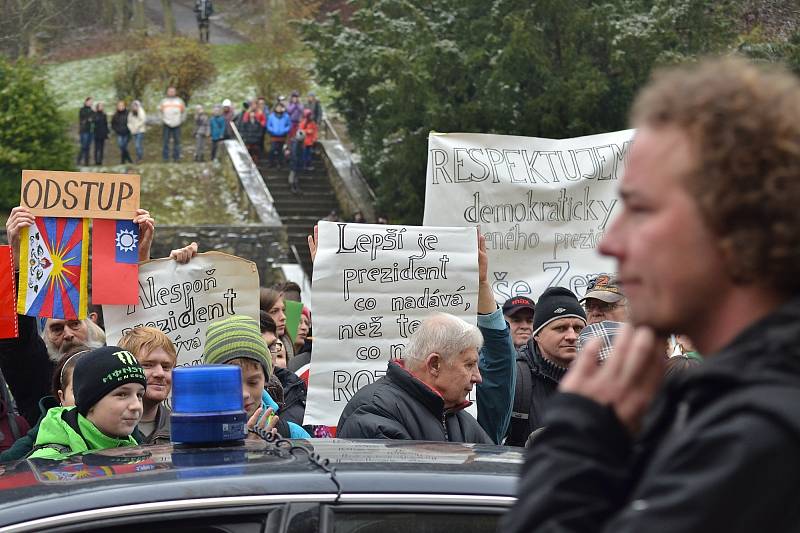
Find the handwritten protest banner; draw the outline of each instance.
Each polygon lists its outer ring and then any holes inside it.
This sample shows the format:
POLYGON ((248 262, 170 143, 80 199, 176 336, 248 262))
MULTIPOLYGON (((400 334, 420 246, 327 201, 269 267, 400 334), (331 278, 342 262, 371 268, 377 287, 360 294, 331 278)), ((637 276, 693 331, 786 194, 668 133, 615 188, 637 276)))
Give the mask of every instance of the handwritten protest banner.
POLYGON ((424 318, 434 312, 447 312, 474 324, 476 320, 478 279, 477 264, 477 233, 474 228, 447 228, 319 222, 318 247, 313 271, 314 303, 314 350, 304 423, 335 426, 345 405, 359 388, 375 381, 385 374, 388 361, 402 358, 405 344, 424 318))
POLYGON ((21 205, 26 207, 36 216, 87 218, 122 219, 133 219, 139 206, 140 196, 140 176, 131 174, 92 173, 37 170, 22 170, 21 205))
POLYGON ((108 345, 115 345, 125 333, 138 326, 155 327, 165 333, 175 344, 179 365, 189 365, 200 364, 204 346, 208 324, 231 315, 247 315, 259 320, 259 278, 255 263, 233 256, 218 252, 200 253, 187 264, 180 264, 170 259, 159 259, 140 264, 138 281, 139 287, 139 297, 137 305, 104 305, 103 310, 108 345))
POLYGON ((616 192, 634 130, 561 140, 482 134, 430 134, 429 141, 424 225, 455 226, 478 225, 486 238, 490 261, 490 278, 496 299, 501 302, 513 296, 526 295, 536 298, 549 286, 565 286, 582 297, 589 279, 598 273, 614 271, 614 262, 596 253, 596 248, 615 213, 621 208, 616 192))

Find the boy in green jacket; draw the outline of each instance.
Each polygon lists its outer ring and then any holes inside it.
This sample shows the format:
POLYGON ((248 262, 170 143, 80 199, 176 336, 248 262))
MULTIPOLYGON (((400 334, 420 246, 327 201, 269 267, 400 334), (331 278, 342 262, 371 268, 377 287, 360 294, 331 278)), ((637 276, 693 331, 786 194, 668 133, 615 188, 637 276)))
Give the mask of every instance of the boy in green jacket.
POLYGON ((82 356, 75 365, 73 380, 75 407, 60 407, 50 409, 40 425, 35 447, 29 458, 62 459, 72 454, 117 447, 138 445, 131 435, 141 417, 143 408, 142 401, 146 385, 146 378, 143 370, 131 353, 115 346, 107 346, 92 351, 82 356))

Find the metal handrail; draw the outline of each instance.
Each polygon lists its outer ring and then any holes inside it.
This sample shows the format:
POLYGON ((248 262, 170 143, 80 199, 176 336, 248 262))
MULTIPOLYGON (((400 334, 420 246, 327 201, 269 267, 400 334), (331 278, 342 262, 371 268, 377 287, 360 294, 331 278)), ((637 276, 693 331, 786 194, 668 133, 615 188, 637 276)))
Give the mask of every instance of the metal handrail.
MULTIPOLYGON (((362 173, 359 166, 353 159, 352 153, 348 150, 346 150, 347 156, 348 156, 349 170, 351 176, 359 180, 364 186, 369 194, 372 201, 374 204, 376 201, 376 194, 362 173)), ((325 125, 326 130, 333 134, 336 141, 343 145, 341 139, 333 125, 327 117, 323 117, 323 121, 325 125)))
MULTIPOLYGON (((241 145, 244 149, 245 153, 247 153, 247 157, 255 170, 260 174, 258 167, 252 159, 247 149, 247 145, 245 144, 235 123, 232 119, 229 124, 236 138, 241 145)), ((268 187, 264 181, 264 188, 270 202, 273 211, 277 213, 277 211, 274 207, 275 201, 268 187)))

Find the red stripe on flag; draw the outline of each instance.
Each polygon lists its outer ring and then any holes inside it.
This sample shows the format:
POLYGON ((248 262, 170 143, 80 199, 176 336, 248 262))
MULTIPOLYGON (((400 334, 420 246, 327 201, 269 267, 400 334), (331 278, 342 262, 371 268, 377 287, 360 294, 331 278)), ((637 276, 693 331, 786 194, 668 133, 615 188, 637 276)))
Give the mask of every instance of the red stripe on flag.
POLYGON ((73 319, 77 319, 78 314, 73 306, 68 293, 67 292, 67 287, 65 283, 59 283, 59 286, 57 290, 59 290, 61 295, 61 300, 63 309, 63 313, 66 320, 73 319))
POLYGON ((123 305, 136 304, 138 300, 138 264, 116 263, 116 220, 94 219, 92 234, 92 303, 96 305, 123 305))
MULTIPOLYGON (((83 235, 83 225, 85 222, 81 219, 79 219, 78 222, 69 238, 68 242, 64 243, 63 252, 66 253, 70 250, 79 245, 82 239, 83 235)), ((72 255, 80 259, 80 253, 77 249, 72 255)))
MULTIPOLYGON (((50 237, 53 238, 54 236, 54 241, 56 244, 56 248, 59 248, 64 238, 64 232, 66 225, 67 220, 64 218, 58 217, 60 218, 56 218, 56 235, 50 237)), ((63 253, 63 250, 59 250, 60 253, 63 253)))
POLYGON ((53 282, 51 277, 51 280, 43 284, 39 291, 46 291, 45 299, 42 306, 39 311, 38 316, 47 317, 53 317, 54 297, 54 291, 52 286, 53 282))

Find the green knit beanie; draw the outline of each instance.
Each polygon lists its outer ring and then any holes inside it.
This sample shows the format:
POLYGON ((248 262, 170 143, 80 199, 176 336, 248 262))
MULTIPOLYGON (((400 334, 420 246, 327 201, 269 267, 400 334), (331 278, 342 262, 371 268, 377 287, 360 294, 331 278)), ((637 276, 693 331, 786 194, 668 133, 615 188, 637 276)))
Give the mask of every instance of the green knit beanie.
POLYGON ((267 380, 272 374, 272 359, 266 344, 260 333, 259 323, 251 317, 243 315, 234 315, 212 323, 208 326, 203 357, 203 364, 225 364, 234 359, 241 358, 251 359, 261 364, 267 380))

